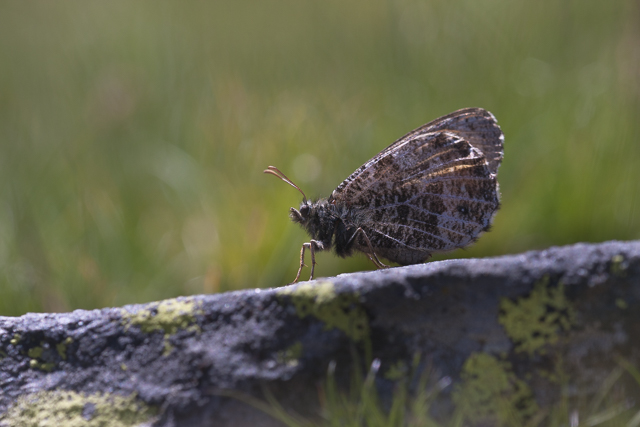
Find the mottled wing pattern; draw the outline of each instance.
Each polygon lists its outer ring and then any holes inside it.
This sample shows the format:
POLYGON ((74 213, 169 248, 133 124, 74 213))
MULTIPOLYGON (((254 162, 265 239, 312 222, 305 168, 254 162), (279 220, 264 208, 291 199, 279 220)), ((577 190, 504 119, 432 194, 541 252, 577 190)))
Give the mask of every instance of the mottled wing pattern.
MULTIPOLYGON (((401 264, 411 264, 424 261, 433 252, 446 251, 465 246, 475 241, 480 233, 489 229, 492 217, 500 205, 496 175, 502 156, 503 136, 493 116, 483 109, 465 109, 440 118, 406 135, 384 150, 356 171, 333 192, 330 199, 362 211, 366 216, 363 228, 370 240, 376 254, 401 264)), ((356 249, 369 253, 368 247, 362 238, 356 242, 356 249)))
POLYGON ((497 170, 503 157, 503 148, 504 138, 501 130, 493 114, 482 108, 466 108, 451 113, 434 120, 410 132, 397 140, 375 156, 355 171, 334 190, 333 195, 339 194, 355 180, 359 177, 362 172, 372 166, 381 158, 390 151, 420 135, 440 130, 450 130, 462 135, 466 135, 467 139, 472 145, 481 149, 488 160, 493 174, 497 174, 497 170))
POLYGON ((443 130, 453 130, 458 135, 462 137, 474 147, 478 148, 484 155, 487 161, 492 174, 496 175, 503 157, 503 150, 504 136, 494 116, 489 112, 480 108, 467 108, 452 113, 435 120, 411 133, 432 132, 443 130))

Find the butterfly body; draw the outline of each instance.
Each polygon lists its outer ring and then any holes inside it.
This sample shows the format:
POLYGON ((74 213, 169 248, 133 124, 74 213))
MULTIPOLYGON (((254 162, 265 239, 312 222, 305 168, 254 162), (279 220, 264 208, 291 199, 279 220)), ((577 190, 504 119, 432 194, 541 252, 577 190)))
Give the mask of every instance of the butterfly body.
POLYGON ((309 201, 301 203, 300 210, 292 208, 290 216, 294 222, 299 223, 318 244, 318 249, 323 250, 334 249, 337 255, 346 257, 352 254, 356 240, 352 238, 360 226, 366 222, 364 212, 357 208, 349 208, 343 204, 332 204, 325 198, 313 202, 309 201))
MULTIPOLYGON (((449 251, 473 243, 481 233, 489 229, 493 217, 499 206, 497 171, 503 156, 503 135, 493 115, 480 107, 457 111, 428 123, 399 139, 359 168, 336 188, 329 198, 311 202, 304 198, 299 210, 291 208, 291 218, 302 225, 312 238, 301 250, 301 269, 304 264, 304 248, 310 249, 312 257, 312 277, 315 263, 314 252, 333 248, 338 256, 349 256, 354 251, 364 252, 379 268, 385 266, 378 260, 379 256, 402 265, 424 262, 432 253, 449 251)), ((266 172, 274 174, 302 191, 275 168, 271 167, 266 172)))

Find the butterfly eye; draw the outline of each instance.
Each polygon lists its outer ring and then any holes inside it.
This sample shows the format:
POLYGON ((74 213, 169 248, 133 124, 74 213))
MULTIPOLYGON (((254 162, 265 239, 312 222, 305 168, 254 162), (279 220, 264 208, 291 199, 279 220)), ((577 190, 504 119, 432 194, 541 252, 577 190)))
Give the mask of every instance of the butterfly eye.
POLYGON ((309 209, 310 211, 309 205, 305 204, 300 208, 300 212, 303 217, 307 217, 309 214, 309 209))

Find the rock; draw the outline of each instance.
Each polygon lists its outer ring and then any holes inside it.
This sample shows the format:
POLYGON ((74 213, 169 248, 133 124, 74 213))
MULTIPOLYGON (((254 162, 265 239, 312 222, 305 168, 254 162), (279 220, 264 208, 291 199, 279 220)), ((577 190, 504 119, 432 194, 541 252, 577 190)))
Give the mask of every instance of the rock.
POLYGON ((453 260, 326 278, 275 289, 258 289, 181 298, 140 305, 58 314, 28 314, 18 318, 0 317, 0 426, 67 425, 80 417, 92 425, 226 426, 276 426, 281 424, 260 410, 240 401, 252 396, 263 400, 265 391, 285 407, 310 417, 318 413, 318 385, 325 381, 328 366, 336 367, 335 378, 345 386, 355 365, 379 367, 375 385, 387 403, 397 379, 425 372, 445 387, 431 411, 436 418, 446 417, 454 407, 477 424, 503 416, 492 398, 498 396, 522 421, 565 396, 580 398, 595 393, 619 366, 640 366, 640 241, 575 245, 494 258, 453 260))

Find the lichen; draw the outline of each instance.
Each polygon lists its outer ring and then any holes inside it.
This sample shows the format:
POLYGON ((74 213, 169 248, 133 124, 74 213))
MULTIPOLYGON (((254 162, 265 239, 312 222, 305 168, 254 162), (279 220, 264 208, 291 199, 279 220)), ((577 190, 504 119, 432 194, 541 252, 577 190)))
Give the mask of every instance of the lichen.
POLYGON ((326 330, 336 328, 342 331, 354 341, 359 342, 369 338, 370 331, 368 317, 360 303, 358 293, 346 293, 336 294, 335 285, 331 282, 325 281, 314 283, 307 283, 283 289, 278 291, 281 295, 289 295, 299 317, 304 318, 308 316, 312 316, 324 322, 326 330))
POLYGON ((71 337, 67 337, 63 342, 57 344, 56 347, 58 354, 62 360, 66 360, 67 358, 66 352, 67 348, 67 346, 73 342, 73 340, 71 337))
POLYGON ((559 337, 559 333, 570 329, 575 320, 575 311, 566 298, 564 292, 564 286, 560 283, 556 286, 550 286, 548 276, 546 276, 536 284, 529 295, 513 301, 509 299, 503 299, 500 304, 501 312, 499 316, 499 321, 503 326, 507 334, 516 344, 515 351, 520 352, 525 352, 531 355, 535 352, 544 353, 544 346, 556 343, 559 337))
POLYGON ((27 353, 30 358, 37 358, 41 357, 43 352, 43 348, 39 346, 31 348, 30 348, 27 353))
POLYGON ((156 414, 156 410, 137 399, 136 395, 123 396, 105 393, 87 394, 78 393, 71 391, 41 391, 36 393, 20 396, 0 417, 0 425, 27 427, 116 427, 137 426, 151 421, 156 414))
POLYGON ((620 277, 625 277, 626 275, 629 264, 625 259, 625 257, 621 254, 617 254, 611 258, 610 271, 613 275, 620 277))
POLYGON ((298 366, 299 360, 303 353, 303 347, 302 342, 298 341, 286 349, 277 353, 276 358, 278 363, 287 365, 293 367, 298 366))
POLYGON ((176 299, 170 299, 156 303, 148 304, 145 308, 133 313, 123 309, 122 320, 127 328, 135 325, 140 327, 142 331, 148 333, 156 331, 164 331, 164 333, 171 335, 176 333, 180 329, 185 329, 195 323, 195 315, 202 314, 202 310, 197 307, 197 302, 189 299, 180 300, 176 299))
POLYGON ((456 386, 453 392, 453 400, 457 408, 465 419, 474 423, 483 422, 498 426, 507 425, 521 425, 539 410, 529 386, 514 375, 508 362, 498 360, 494 356, 484 353, 472 353, 464 364, 461 373, 461 383, 456 386))
POLYGON ((617 298, 615 301, 615 302, 616 305, 619 309, 624 310, 628 308, 628 304, 625 300, 621 298, 617 298))
POLYGON ((29 364, 30 368, 35 369, 39 369, 47 372, 51 372, 55 368, 56 364, 54 359, 55 357, 50 351, 48 343, 43 341, 39 346, 32 347, 27 350, 27 354, 30 359, 29 364))
POLYGON ((35 369, 44 370, 42 371, 50 372, 56 367, 55 363, 51 362, 44 362, 37 359, 30 359, 29 364, 30 368, 35 369))
POLYGON ((195 323, 195 316, 203 313, 196 301, 189 299, 170 299, 146 305, 146 307, 135 312, 130 312, 126 309, 122 309, 122 320, 123 324, 127 330, 133 326, 138 326, 144 333, 151 333, 156 331, 160 331, 164 332, 163 355, 168 355, 173 349, 169 341, 170 336, 182 329, 190 329, 197 332, 201 331, 195 323))
POLYGON ((20 342, 21 338, 21 336, 20 335, 16 333, 10 341, 10 344, 15 346, 16 345, 20 342))

